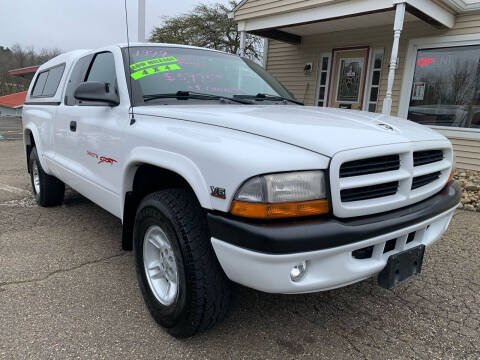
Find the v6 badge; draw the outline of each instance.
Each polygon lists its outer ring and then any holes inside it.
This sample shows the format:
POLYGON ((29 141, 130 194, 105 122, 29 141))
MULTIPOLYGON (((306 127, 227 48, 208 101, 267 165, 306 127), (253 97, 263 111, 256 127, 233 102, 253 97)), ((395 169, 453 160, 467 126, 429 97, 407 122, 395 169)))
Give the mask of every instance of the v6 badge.
POLYGON ((210 196, 215 197, 222 199, 225 199, 226 197, 226 190, 223 188, 216 187, 212 186, 210 186, 211 192, 210 196))

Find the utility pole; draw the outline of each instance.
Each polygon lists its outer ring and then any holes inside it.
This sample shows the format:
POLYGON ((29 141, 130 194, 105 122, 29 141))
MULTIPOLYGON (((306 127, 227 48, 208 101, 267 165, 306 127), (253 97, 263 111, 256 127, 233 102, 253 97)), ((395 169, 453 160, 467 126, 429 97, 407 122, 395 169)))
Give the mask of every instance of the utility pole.
POLYGON ((138 42, 145 42, 145 14, 146 8, 145 1, 147 0, 139 0, 138 3, 138 42))

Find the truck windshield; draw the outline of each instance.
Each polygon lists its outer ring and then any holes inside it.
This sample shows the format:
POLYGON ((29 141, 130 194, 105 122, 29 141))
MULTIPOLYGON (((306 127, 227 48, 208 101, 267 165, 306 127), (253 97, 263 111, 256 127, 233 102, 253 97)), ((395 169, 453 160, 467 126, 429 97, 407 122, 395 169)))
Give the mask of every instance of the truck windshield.
POLYGON ((130 47, 130 55, 127 48, 123 48, 127 74, 130 78, 128 84, 131 88, 134 105, 148 105, 156 101, 145 101, 155 99, 156 95, 161 100, 168 99, 174 101, 181 99, 174 96, 158 96, 161 95, 183 93, 190 93, 214 95, 203 99, 226 98, 248 98, 266 102, 281 98, 291 101, 295 100, 291 93, 277 80, 259 65, 250 60, 237 56, 214 51, 179 47, 147 46, 137 47, 130 47))

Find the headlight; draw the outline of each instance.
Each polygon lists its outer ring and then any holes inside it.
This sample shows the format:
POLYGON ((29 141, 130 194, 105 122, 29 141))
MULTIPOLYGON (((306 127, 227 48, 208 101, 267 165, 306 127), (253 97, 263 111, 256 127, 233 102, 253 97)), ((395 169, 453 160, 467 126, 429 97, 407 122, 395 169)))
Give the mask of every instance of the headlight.
POLYGON ((238 216, 254 218, 281 218, 290 217, 309 216, 328 213, 328 203, 326 199, 326 189, 324 171, 302 171, 294 172, 273 174, 261 176, 257 176, 246 181, 237 192, 232 205, 231 213, 238 216))

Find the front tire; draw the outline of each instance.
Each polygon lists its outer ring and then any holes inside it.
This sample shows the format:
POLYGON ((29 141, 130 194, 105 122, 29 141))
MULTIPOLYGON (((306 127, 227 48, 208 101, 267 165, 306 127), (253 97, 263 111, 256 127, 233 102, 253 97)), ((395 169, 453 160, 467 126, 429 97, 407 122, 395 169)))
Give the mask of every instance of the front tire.
POLYGON ((212 248, 205 214, 193 193, 185 189, 169 189, 153 193, 143 199, 137 211, 134 229, 134 248, 137 276, 144 300, 153 318, 173 336, 181 338, 191 336, 200 331, 207 330, 225 318, 230 306, 231 292, 230 283, 220 266, 212 248))
POLYGON ((38 204, 43 207, 56 206, 61 205, 64 199, 65 187, 64 183, 53 176, 46 174, 43 169, 38 158, 38 154, 34 146, 30 154, 29 161, 29 165, 31 181, 34 196, 38 204))

